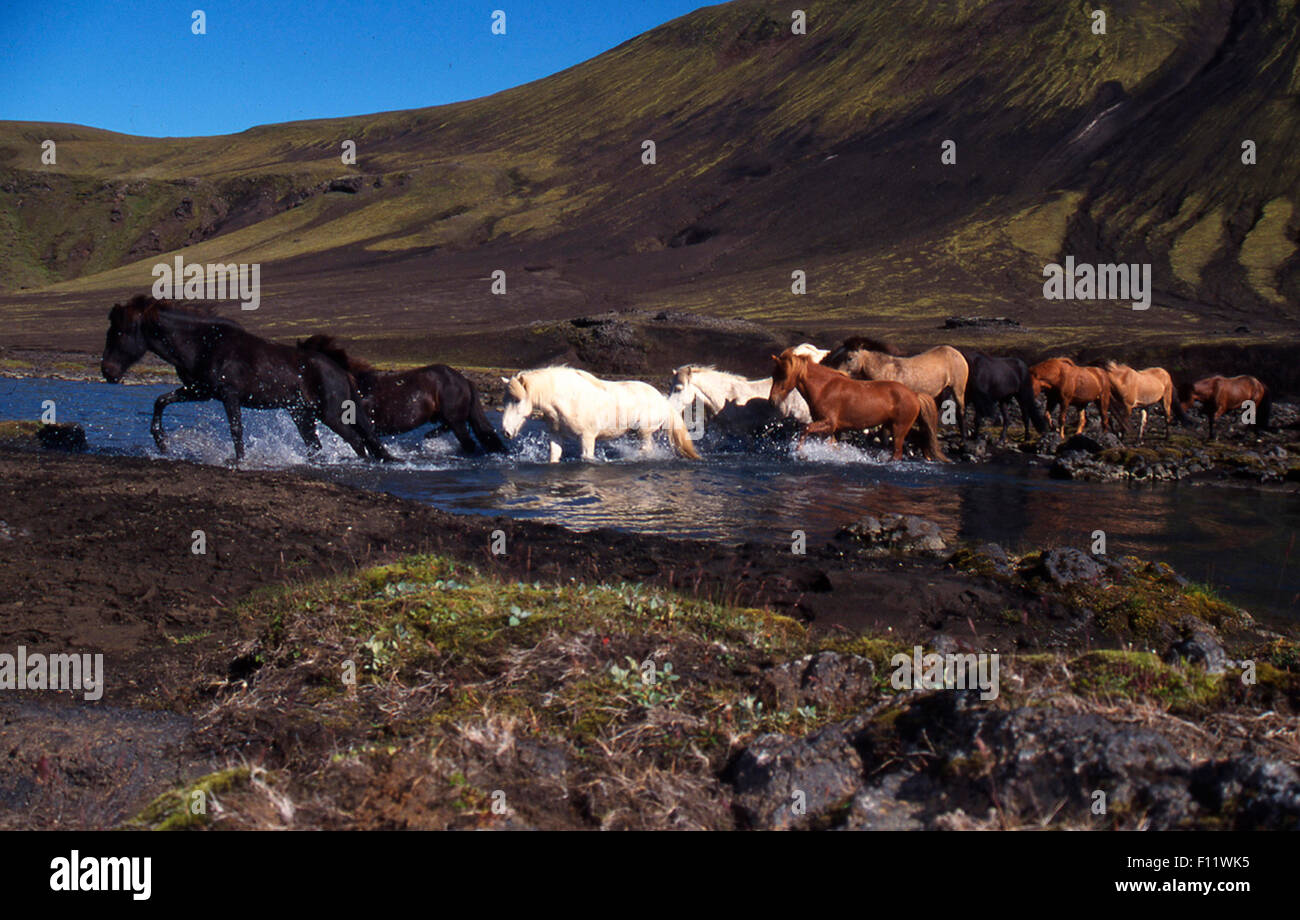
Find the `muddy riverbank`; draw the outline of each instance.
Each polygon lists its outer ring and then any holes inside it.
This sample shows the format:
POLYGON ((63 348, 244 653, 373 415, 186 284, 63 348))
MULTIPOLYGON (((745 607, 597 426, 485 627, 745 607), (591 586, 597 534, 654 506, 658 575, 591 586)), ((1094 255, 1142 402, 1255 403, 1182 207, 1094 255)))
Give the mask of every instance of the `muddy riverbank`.
POLYGON ((458 515, 289 473, 237 471, 178 462, 5 450, 0 455, 5 510, 0 538, 0 647, 104 653, 105 699, 92 704, 66 694, 4 693, 0 823, 13 827, 157 825, 411 827, 934 826, 1038 821, 1073 826, 1130 826, 1157 813, 1176 826, 1279 826, 1298 802, 1295 642, 1163 567, 1063 550, 1010 557, 995 547, 939 549, 885 523, 793 554, 789 544, 731 546, 458 515), (946 690, 897 691, 889 680, 891 656, 914 647, 1004 656, 999 698, 946 690), (985 780, 950 768, 989 724, 999 731, 986 767, 1007 780, 1001 819, 978 807, 985 780), (1110 770, 1126 809, 1092 822, 1079 776, 1110 770), (1023 775, 1026 748, 1060 735, 1083 747, 1036 762, 1036 778, 1023 775), (197 787, 217 809, 187 818, 165 793, 197 787), (934 706, 949 749, 920 752, 918 734, 934 706), (662 685, 627 677, 628 659, 672 672, 662 685), (1039 816, 1033 797, 1051 791, 1080 804, 1039 816), (1150 770, 1160 771, 1169 795, 1129 794, 1150 770), (798 816, 782 807, 793 782, 814 805, 798 816), (1093 755, 1119 745, 1144 753, 1113 764, 1093 755), (1245 776, 1225 756, 1251 750, 1245 776), (1253 684, 1235 663, 1255 661, 1253 684), (200 529, 207 553, 192 552, 200 529))

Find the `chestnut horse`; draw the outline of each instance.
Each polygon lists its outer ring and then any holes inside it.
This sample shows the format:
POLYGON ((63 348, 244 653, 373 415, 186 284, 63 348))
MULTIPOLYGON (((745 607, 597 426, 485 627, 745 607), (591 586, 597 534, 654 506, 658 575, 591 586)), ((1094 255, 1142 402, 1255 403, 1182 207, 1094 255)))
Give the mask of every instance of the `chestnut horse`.
POLYGON ((460 372, 446 365, 436 364, 403 371, 380 371, 364 361, 351 356, 330 336, 316 335, 298 342, 299 349, 318 352, 336 361, 353 375, 362 399, 361 405, 379 435, 403 434, 430 422, 434 426, 424 434, 426 440, 451 430, 465 454, 474 454, 478 449, 470 430, 486 452, 505 453, 508 449, 485 416, 476 386, 460 372))
POLYGON ((1066 416, 1069 406, 1078 405, 1080 417, 1076 434, 1082 432, 1086 424, 1086 407, 1095 401, 1099 407, 1103 432, 1109 426, 1110 378, 1102 368, 1077 366, 1073 360, 1063 357, 1053 357, 1032 366, 1029 370, 1035 396, 1047 390, 1047 417, 1050 425, 1053 408, 1059 403, 1061 407, 1059 433, 1064 438, 1066 416))
POLYGON ((918 423, 924 436, 923 451, 928 459, 947 462, 937 439, 938 421, 937 405, 931 396, 916 393, 895 381, 857 381, 787 348, 780 356, 773 355, 774 371, 769 400, 778 405, 796 388, 808 403, 813 420, 804 430, 798 442, 799 448, 811 434, 831 436, 842 430, 863 430, 882 425, 890 426, 894 443, 893 460, 901 460, 905 437, 918 423))
POLYGON ((1169 437, 1172 419, 1174 387, 1170 374, 1162 367, 1151 367, 1138 371, 1125 364, 1108 361, 1104 367, 1110 380, 1113 398, 1118 400, 1116 415, 1119 419, 1121 435, 1135 407, 1141 411, 1138 436, 1138 442, 1142 441, 1147 420, 1147 408, 1158 405, 1163 409, 1165 421, 1165 438, 1169 437))
POLYGON ((899 356, 896 350, 883 343, 863 337, 852 337, 824 358, 822 364, 862 380, 894 381, 902 384, 919 394, 925 394, 937 400, 945 389, 951 389, 956 403, 959 432, 965 438, 965 412, 967 383, 969 372, 967 361, 957 349, 945 345, 937 346, 912 357, 899 356))
POLYGON ((1192 409, 1194 404, 1200 402, 1203 413, 1209 418, 1207 438, 1214 438, 1214 421, 1230 410, 1241 408, 1247 400, 1253 402, 1255 409, 1255 426, 1263 431, 1268 428, 1271 403, 1271 395, 1265 385, 1255 377, 1249 376, 1226 377, 1220 376, 1211 376, 1183 386, 1179 395, 1179 406, 1184 411, 1192 409))

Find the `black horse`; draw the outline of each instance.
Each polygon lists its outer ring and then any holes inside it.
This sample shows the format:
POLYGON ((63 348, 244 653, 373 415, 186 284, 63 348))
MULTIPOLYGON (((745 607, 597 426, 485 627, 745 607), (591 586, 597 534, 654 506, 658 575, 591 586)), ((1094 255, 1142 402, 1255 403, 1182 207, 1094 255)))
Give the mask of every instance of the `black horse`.
POLYGON ((365 413, 379 435, 397 434, 413 430, 427 423, 435 424, 425 435, 426 440, 451 429, 465 453, 475 453, 478 446, 470 433, 470 428, 485 451, 505 453, 508 449, 485 415, 475 384, 458 371, 445 365, 437 364, 404 371, 380 371, 364 361, 351 357, 331 336, 317 335, 297 343, 300 350, 322 354, 346 368, 356 381, 365 413))
POLYGON ((1014 399, 1020 406, 1025 427, 1024 437, 1028 439, 1031 422, 1040 434, 1045 432, 1047 425, 1035 398, 1027 365, 1022 359, 1011 357, 994 357, 971 351, 963 351, 969 367, 966 389, 966 402, 974 406, 974 421, 972 437, 977 437, 983 418, 994 419, 995 413, 1000 411, 1003 426, 1000 440, 1005 441, 1009 422, 1008 406, 1014 399))
POLYGON ((290 413, 305 443, 314 451, 321 447, 315 428, 318 419, 342 437, 360 456, 392 460, 360 409, 360 395, 347 371, 324 355, 270 342, 246 331, 238 322, 208 312, 139 295, 126 304, 112 307, 101 371, 108 383, 118 383, 129 368, 149 350, 174 366, 183 386, 156 399, 150 431, 160 451, 167 451, 162 425, 163 410, 172 403, 217 400, 225 406, 237 462, 244 456, 241 407, 260 409, 285 408, 290 413))

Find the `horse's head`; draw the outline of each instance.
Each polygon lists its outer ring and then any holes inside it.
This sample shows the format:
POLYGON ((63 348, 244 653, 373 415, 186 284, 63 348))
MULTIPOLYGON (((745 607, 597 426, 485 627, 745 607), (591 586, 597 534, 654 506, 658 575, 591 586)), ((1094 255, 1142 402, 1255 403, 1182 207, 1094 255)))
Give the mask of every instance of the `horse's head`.
POLYGON ((108 383, 118 383, 130 367, 143 356, 147 349, 142 320, 143 302, 139 296, 125 305, 115 304, 111 310, 105 348, 101 362, 101 373, 108 383))
POLYGON ((534 408, 521 372, 510 378, 502 378, 506 385, 506 390, 502 420, 502 429, 506 437, 514 439, 517 435, 534 408))
POLYGON ((695 369, 693 365, 685 365, 675 369, 668 398, 671 405, 679 411, 686 405, 693 401, 696 395, 695 384, 693 378, 695 369))
POLYGON ((1058 359, 1048 359, 1028 367, 1028 372, 1033 394, 1036 397, 1040 395, 1045 387, 1053 386, 1059 373, 1058 359))
POLYGON ((778 406, 783 403, 806 373, 809 360, 806 356, 795 353, 794 349, 787 349, 779 355, 772 355, 773 365, 772 384, 768 401, 778 406))

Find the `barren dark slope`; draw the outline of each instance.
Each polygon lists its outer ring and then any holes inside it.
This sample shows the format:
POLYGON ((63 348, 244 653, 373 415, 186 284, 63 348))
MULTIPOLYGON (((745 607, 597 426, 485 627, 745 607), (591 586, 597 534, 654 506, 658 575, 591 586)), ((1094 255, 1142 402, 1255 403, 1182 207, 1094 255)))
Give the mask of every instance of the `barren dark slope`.
POLYGON ((491 97, 424 110, 269 126, 218 139, 145 139, 71 126, 0 123, 0 307, 8 345, 93 350, 100 345, 104 309, 113 299, 148 286, 152 265, 182 250, 187 260, 263 263, 263 307, 245 321, 280 338, 324 327, 351 338, 372 357, 515 366, 561 356, 598 366, 602 351, 616 347, 619 367, 653 369, 684 356, 719 358, 715 331, 653 316, 664 310, 738 320, 725 347, 738 366, 760 367, 768 344, 865 328, 916 344, 944 340, 1019 351, 1099 349, 1163 356, 1199 344, 1195 366, 1228 349, 1269 348, 1266 363, 1283 363, 1294 333, 1300 283, 1295 206, 1300 169, 1296 5, 1288 0, 1120 0, 1107 6, 1106 35, 1092 33, 1091 6, 1018 0, 807 3, 809 34, 793 35, 784 5, 739 0, 683 17, 559 75, 491 97), (1157 294, 1149 312, 1114 303, 1055 303, 1042 300, 1042 265, 1070 254, 1087 261, 1151 262, 1157 294), (951 315, 1011 316, 1023 324, 1017 333, 939 331, 951 315), (628 325, 582 332, 565 319, 628 309, 649 311, 628 325), (40 140, 59 142, 58 166, 39 166, 40 140), (337 153, 344 139, 357 141, 358 165, 342 166, 337 153), (507 271, 507 294, 489 294, 489 275, 507 271), (794 270, 808 272, 808 294, 790 293, 794 270), (941 164, 940 145, 954 140, 958 162, 941 164), (640 162, 646 139, 657 144, 657 164, 640 162), (1257 145, 1257 164, 1241 163, 1245 139, 1257 145))

